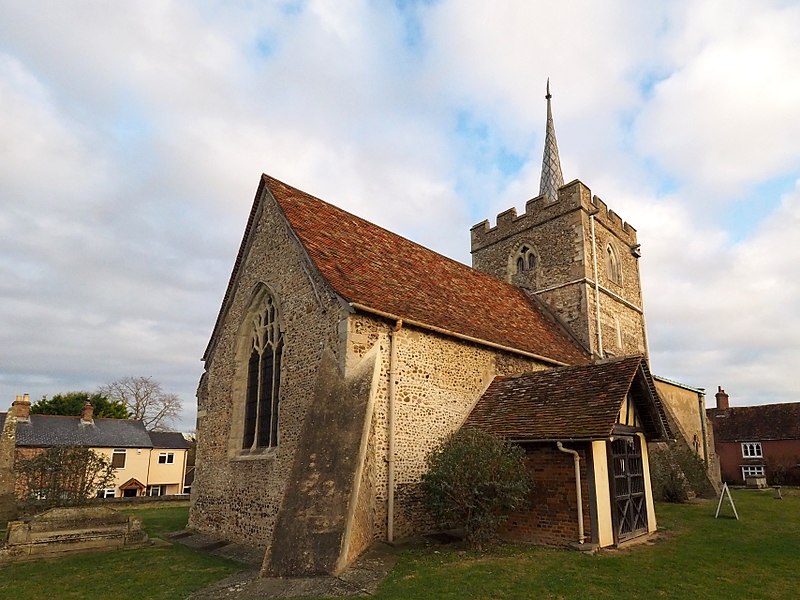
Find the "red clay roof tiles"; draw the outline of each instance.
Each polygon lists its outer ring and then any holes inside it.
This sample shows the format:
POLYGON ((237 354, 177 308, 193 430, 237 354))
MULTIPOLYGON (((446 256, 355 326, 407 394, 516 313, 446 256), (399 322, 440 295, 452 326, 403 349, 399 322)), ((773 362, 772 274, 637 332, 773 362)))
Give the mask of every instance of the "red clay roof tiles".
POLYGON ((505 377, 496 377, 474 408, 465 423, 502 437, 520 441, 581 439, 610 437, 615 426, 621 406, 630 391, 633 395, 636 408, 648 438, 664 438, 670 433, 645 360, 636 356, 591 365, 565 367, 505 377))
POLYGON ((264 174, 262 181, 284 212, 289 223, 315 265, 337 293, 348 301, 387 313, 466 336, 535 354, 568 364, 585 363, 590 359, 588 353, 533 301, 517 288, 437 253, 264 174))

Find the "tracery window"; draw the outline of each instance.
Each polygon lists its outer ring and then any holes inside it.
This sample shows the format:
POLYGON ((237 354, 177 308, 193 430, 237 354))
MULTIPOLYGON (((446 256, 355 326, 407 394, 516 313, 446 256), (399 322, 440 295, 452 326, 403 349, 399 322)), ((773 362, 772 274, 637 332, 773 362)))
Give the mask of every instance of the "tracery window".
POLYGON ((280 377, 280 369, 283 340, 279 325, 277 308, 273 298, 267 293, 260 309, 251 316, 251 341, 249 357, 247 365, 247 378, 242 445, 243 450, 253 450, 278 446, 278 428, 280 377))
POLYGON ((516 257, 516 272, 521 273, 525 271, 533 271, 536 267, 536 257, 531 248, 524 244, 518 251, 516 257))
POLYGON ((605 262, 606 272, 608 279, 615 283, 620 284, 622 283, 622 277, 620 264, 613 246, 610 244, 606 247, 605 256, 605 262))

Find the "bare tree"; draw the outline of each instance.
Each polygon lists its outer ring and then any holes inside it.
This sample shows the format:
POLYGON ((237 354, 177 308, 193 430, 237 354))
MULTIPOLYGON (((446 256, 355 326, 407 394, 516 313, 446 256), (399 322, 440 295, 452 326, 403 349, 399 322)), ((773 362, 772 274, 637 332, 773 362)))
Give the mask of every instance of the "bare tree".
POLYGON ((168 430, 171 422, 179 416, 181 408, 181 399, 175 394, 165 393, 160 384, 149 377, 125 377, 109 384, 100 387, 98 392, 106 396, 111 400, 123 402, 127 407, 133 419, 141 419, 148 430, 168 430))

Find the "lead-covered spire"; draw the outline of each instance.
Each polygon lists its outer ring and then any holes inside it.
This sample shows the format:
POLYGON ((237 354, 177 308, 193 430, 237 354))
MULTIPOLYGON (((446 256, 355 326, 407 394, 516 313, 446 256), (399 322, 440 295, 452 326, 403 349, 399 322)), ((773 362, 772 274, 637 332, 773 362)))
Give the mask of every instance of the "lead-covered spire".
POLYGON ((557 201, 557 189, 564 184, 554 126, 551 107, 551 97, 548 77, 546 90, 547 112, 546 131, 543 156, 539 195, 546 195, 550 201, 557 201))

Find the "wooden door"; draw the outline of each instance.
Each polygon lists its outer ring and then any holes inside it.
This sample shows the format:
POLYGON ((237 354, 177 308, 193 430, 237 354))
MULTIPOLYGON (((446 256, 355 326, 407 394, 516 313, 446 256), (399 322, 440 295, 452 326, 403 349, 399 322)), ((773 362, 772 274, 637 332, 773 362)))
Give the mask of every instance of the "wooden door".
POLYGON ((618 544, 647 532, 647 512, 643 463, 639 436, 617 438, 610 443, 610 456, 612 477, 611 486, 612 506, 615 540, 618 544))

